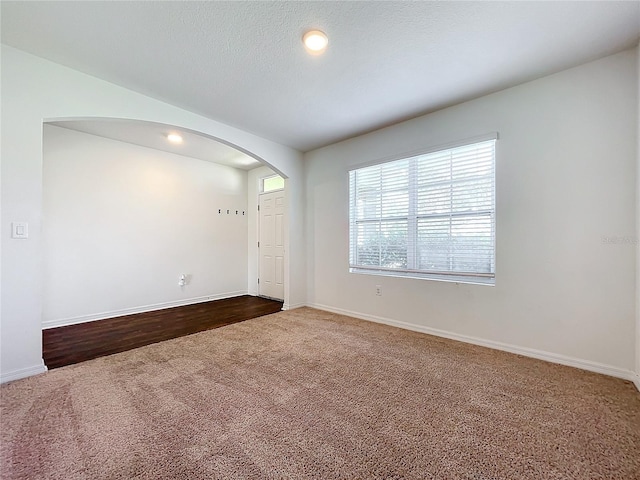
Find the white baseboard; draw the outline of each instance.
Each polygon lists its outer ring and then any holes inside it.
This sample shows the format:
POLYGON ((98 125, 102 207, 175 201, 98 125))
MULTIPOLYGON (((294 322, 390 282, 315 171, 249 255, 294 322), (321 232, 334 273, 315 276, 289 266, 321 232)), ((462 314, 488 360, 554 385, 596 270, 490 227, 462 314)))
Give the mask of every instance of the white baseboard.
POLYGON ((308 304, 307 306, 318 309, 401 328, 481 346, 495 349, 568 366, 628 380, 633 381, 640 391, 640 375, 632 371, 608 365, 530 348, 513 345, 455 333, 433 328, 362 313, 332 307, 320 304, 308 304))
POLYGON ((45 365, 43 360, 42 363, 34 366, 21 369, 10 372, 4 373, 0 376, 0 383, 4 383, 20 379, 39 374, 43 373, 47 371, 47 367, 45 365))
POLYGON ((282 309, 283 311, 287 310, 291 310, 302 307, 307 306, 305 303, 292 304, 288 304, 284 303, 282 309))
POLYGON ((194 304, 246 295, 247 291, 238 291, 219 294, 214 294, 170 302, 166 302, 136 307, 73 317, 59 319, 47 320, 42 322, 42 328, 47 329, 106 319, 121 316, 152 311, 157 310, 194 304))

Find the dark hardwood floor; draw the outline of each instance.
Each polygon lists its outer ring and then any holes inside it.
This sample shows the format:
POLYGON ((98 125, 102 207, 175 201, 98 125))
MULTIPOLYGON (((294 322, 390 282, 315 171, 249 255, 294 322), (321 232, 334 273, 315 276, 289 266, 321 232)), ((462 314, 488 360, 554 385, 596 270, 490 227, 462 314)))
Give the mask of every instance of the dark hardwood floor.
POLYGON ((215 328, 277 312, 281 310, 283 303, 277 301, 246 295, 232 298, 124 316, 43 330, 43 355, 46 366, 50 369, 124 351, 173 338, 215 328))

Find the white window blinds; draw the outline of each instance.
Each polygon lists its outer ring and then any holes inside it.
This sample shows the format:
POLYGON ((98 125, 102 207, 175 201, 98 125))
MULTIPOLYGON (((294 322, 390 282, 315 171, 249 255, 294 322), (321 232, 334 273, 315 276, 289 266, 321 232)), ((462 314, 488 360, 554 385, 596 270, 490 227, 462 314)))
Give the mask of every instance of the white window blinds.
POLYGON ((486 278, 485 283, 491 283, 495 270, 495 139, 415 156, 350 171, 350 267, 353 272, 400 274, 409 276, 486 278))

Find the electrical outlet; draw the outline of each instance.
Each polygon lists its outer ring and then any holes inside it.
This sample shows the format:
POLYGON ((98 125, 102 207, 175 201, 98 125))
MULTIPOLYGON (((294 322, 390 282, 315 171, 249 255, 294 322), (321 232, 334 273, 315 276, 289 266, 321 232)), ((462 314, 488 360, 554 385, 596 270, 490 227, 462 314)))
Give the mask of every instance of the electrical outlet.
POLYGON ((376 296, 382 296, 382 289, 381 285, 376 285, 375 288, 375 292, 376 296))
POLYGON ((26 239, 29 237, 28 224, 27 222, 11 222, 12 229, 11 238, 18 239, 26 239))

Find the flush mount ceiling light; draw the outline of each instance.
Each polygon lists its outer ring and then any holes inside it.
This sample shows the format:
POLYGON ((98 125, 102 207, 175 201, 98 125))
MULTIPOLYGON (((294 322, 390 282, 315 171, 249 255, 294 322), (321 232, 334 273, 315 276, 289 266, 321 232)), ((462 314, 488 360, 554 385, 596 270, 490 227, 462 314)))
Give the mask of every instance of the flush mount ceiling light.
POLYGON ((172 143, 177 144, 178 144, 182 143, 183 139, 181 135, 173 133, 167 135, 167 140, 172 143))
POLYGON ((324 32, 317 30, 311 30, 304 34, 303 38, 303 42, 308 53, 315 55, 323 54, 326 49, 328 42, 328 38, 324 32))

